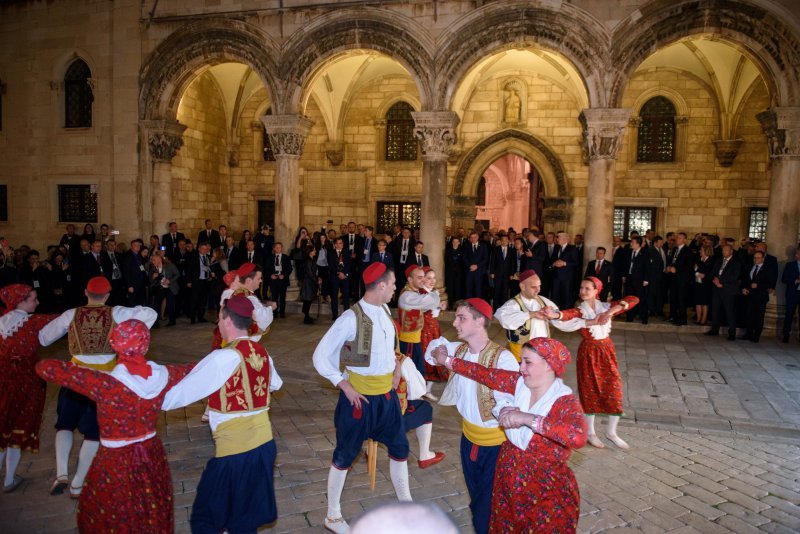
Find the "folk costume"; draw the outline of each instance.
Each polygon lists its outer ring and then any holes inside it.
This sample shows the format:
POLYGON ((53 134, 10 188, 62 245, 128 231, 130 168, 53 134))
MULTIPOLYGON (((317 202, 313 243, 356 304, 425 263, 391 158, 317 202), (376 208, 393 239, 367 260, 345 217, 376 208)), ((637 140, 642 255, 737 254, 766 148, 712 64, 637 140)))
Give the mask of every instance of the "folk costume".
MULTIPOLYGON (((420 352, 424 355, 430 342, 437 338, 441 337, 441 327, 438 318, 441 310, 437 307, 434 309, 425 311, 423 315, 423 325, 420 337, 420 352)), ((428 362, 424 362, 425 369, 426 391, 426 395, 430 395, 433 383, 436 382, 446 382, 449 377, 449 371, 441 366, 432 366, 428 362)), ((421 295, 428 292, 425 290, 420 290, 421 295)), ((427 273, 431 267, 425 267, 424 269, 427 273)), ((433 402, 439 399, 432 398, 433 402)))
POLYGON ((520 532, 576 532, 580 510, 579 486, 567 463, 572 449, 582 448, 586 442, 586 424, 579 402, 560 378, 570 358, 569 352, 564 345, 554 339, 536 338, 530 342, 531 347, 551 365, 557 378, 543 396, 531 405, 531 392, 520 373, 496 369, 490 369, 463 359, 455 359, 451 361, 454 372, 492 389, 514 396, 514 406, 524 412, 535 415, 533 428, 523 427, 505 430, 508 440, 503 443, 498 457, 494 481, 489 532, 497 533, 520 532))
MULTIPOLYGON (((98 371, 111 371, 116 367, 117 357, 110 344, 110 336, 115 326, 127 320, 138 319, 151 329, 159 314, 151 308, 144 306, 129 307, 121 306, 112 307, 101 304, 90 304, 86 306, 67 310, 39 332, 39 342, 44 346, 48 346, 67 334, 69 351, 74 364, 98 371)), ((58 396, 55 446, 56 452, 56 479, 51 488, 51 495, 62 494, 66 488, 68 477, 68 463, 73 443, 73 432, 77 429, 84 436, 74 477, 70 485, 70 495, 75 498, 79 497, 84 480, 99 446, 99 429, 95 402, 85 396, 62 386, 58 396)), ((96 295, 110 294, 111 286, 105 277, 100 276, 91 278, 87 285, 87 292, 96 295)))
MULTIPOLYGON (((190 521, 193 533, 217 533, 224 530, 232 532, 253 532, 261 525, 276 521, 277 515, 273 478, 276 449, 269 416, 270 394, 280 384, 273 383, 272 362, 265 348, 247 337, 230 340, 226 347, 211 352, 174 388, 168 393, 162 406, 164 410, 180 408, 208 397, 210 424, 216 448, 216 456, 209 461, 199 483, 190 521)), ((243 295, 234 295, 225 302, 225 308, 241 317, 252 317, 254 310, 251 300, 243 295)))
MULTIPOLYGON (((520 293, 505 303, 495 312, 495 316, 502 327, 506 330, 507 346, 517 360, 520 361, 520 353, 523 345, 531 339, 539 337, 550 337, 549 321, 530 318, 530 313, 542 310, 549 307, 557 310, 558 308, 552 301, 538 294, 534 299, 528 299, 520 293)), ((532 270, 526 270, 520 273, 519 281, 520 283, 537 274, 532 270)))
POLYGON ((139 320, 127 320, 114 327, 108 342, 118 354, 118 364, 109 372, 102 372, 78 363, 49 360, 38 362, 36 369, 43 378, 87 397, 96 403, 101 445, 87 476, 80 497, 77 515, 78 530, 83 533, 171 533, 174 529, 173 490, 166 452, 156 432, 165 394, 189 372, 191 365, 161 365, 144 360, 150 338, 148 326, 139 320))
MULTIPOLYGON (((253 272, 256 266, 254 263, 249 262, 240 266, 238 270, 228 272, 224 278, 224 282, 227 288, 222 293, 220 301, 220 307, 223 307, 225 301, 235 294, 240 294, 246 296, 253 303, 254 310, 252 318, 253 322, 249 330, 251 342, 259 342, 261 338, 266 332, 268 328, 273 321, 273 311, 271 306, 264 306, 257 296, 252 292, 243 286, 234 291, 229 287, 234 280, 236 276, 243 277, 253 272)), ((215 350, 224 347, 225 343, 219 330, 219 325, 214 328, 211 350, 215 350)))
MULTIPOLYGON (((390 476, 399 500, 410 501, 407 461, 409 446, 402 420, 402 413, 399 398, 393 387, 393 375, 397 362, 395 351, 395 326, 387 305, 376 306, 362 299, 340 316, 319 342, 313 356, 313 364, 318 373, 336 386, 346 379, 368 402, 362 402, 360 407, 351 404, 344 392, 340 391, 334 418, 336 441, 328 482, 328 512, 325 521, 326 528, 335 532, 347 532, 349 528, 341 513, 340 500, 348 470, 360 454, 364 440, 371 439, 386 445, 390 459, 390 476)), ((384 263, 373 263, 361 274, 366 286, 375 282, 387 271, 384 263)))
POLYGON ((15 474, 23 451, 39 452, 39 433, 45 401, 46 385, 36 374, 35 365, 38 360, 37 351, 40 346, 38 339, 39 330, 57 316, 44 314, 30 314, 21 309, 17 309, 18 304, 26 300, 34 289, 24 284, 11 284, 0 289, 0 296, 6 307, 6 312, 0 318, 0 467, 5 459, 6 469, 4 492, 11 492, 24 480, 15 474))
MULTIPOLYGON (((422 335, 424 324, 424 313, 428 311, 432 312, 439 309, 440 301, 439 292, 435 290, 430 292, 412 288, 408 282, 400 293, 398 301, 398 316, 400 324, 399 339, 400 352, 411 358, 420 373, 425 376, 426 372, 422 349, 422 335)), ((415 269, 422 268, 416 265, 410 265, 404 273, 407 279, 415 269)))
MULTIPOLYGON (((470 503, 475 531, 480 534, 488 532, 492 495, 492 486, 495 475, 495 466, 500 449, 506 438, 493 412, 494 409, 513 405, 513 396, 507 393, 495 391, 457 374, 451 374, 440 401, 442 405, 455 405, 462 418, 461 459, 463 473, 470 497, 470 503)), ((518 372, 519 366, 512 353, 490 340, 478 355, 471 352, 466 342, 449 342, 443 337, 429 343, 425 358, 428 363, 435 365, 435 360, 432 355, 433 350, 444 345, 451 357, 479 364, 487 368, 518 372)), ((480 299, 474 298, 467 300, 489 320, 492 316, 491 305, 480 299)))

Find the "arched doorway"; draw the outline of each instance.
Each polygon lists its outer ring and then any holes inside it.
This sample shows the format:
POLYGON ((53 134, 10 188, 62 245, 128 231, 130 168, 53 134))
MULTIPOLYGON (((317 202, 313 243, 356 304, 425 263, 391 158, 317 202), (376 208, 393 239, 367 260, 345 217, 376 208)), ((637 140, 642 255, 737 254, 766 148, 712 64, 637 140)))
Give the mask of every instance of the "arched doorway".
POLYGON ((480 222, 485 228, 514 229, 518 231, 522 228, 534 226, 541 227, 544 198, 544 190, 541 177, 535 166, 525 158, 513 153, 507 153, 494 160, 483 172, 478 184, 478 191, 476 197, 476 223, 480 222))

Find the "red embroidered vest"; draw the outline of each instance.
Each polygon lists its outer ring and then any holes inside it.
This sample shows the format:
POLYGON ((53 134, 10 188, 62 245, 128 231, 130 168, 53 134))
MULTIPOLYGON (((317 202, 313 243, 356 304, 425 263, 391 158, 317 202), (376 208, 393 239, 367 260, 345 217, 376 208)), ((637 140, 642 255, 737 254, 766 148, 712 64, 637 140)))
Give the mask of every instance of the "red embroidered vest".
MULTIPOLYGON (((400 328, 399 337, 400 341, 414 343, 419 343, 424 322, 424 315, 423 310, 416 310, 410 309, 408 310, 398 307, 398 316, 400 324, 400 328)), ((408 291, 416 292, 407 285, 401 293, 408 291)))
POLYGON ((68 347, 71 355, 82 355, 113 354, 114 350, 110 346, 109 338, 114 326, 113 313, 113 307, 104 306, 88 306, 76 308, 74 317, 68 329, 68 347))
POLYGON ((269 394, 270 374, 269 357, 265 348, 259 344, 246 339, 238 341, 228 347, 236 351, 240 358, 240 365, 226 382, 221 389, 211 395, 208 400, 209 409, 222 413, 249 412, 267 408, 269 404, 269 394))

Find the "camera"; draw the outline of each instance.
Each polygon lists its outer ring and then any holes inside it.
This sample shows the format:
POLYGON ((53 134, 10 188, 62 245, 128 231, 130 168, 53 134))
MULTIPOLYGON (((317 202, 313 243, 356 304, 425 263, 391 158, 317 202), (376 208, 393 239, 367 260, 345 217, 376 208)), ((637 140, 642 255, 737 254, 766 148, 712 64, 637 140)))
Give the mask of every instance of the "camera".
POLYGON ((166 251, 166 246, 161 246, 159 247, 161 251, 166 251))
POLYGON ((108 233, 111 235, 119 235, 120 233, 120 231, 118 230, 112 230, 108 233))

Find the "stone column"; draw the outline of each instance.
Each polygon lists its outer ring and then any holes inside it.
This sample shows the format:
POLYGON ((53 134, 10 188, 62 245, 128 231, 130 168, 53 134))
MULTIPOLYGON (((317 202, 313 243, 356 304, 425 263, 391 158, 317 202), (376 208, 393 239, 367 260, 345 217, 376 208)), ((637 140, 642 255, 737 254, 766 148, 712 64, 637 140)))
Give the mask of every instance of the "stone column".
POLYGON ((287 251, 292 248, 291 242, 300 226, 300 184, 299 161, 302 154, 306 137, 315 122, 299 115, 267 115, 260 118, 266 129, 276 162, 275 191, 275 239, 284 243, 284 247, 287 251))
POLYGON ((421 205, 421 239, 425 244, 425 251, 429 258, 431 266, 437 273, 437 285, 444 286, 444 256, 447 190, 447 161, 452 151, 455 141, 455 128, 459 122, 458 114, 448 111, 433 111, 431 112, 411 112, 415 122, 414 136, 420 141, 423 163, 421 205))
POLYGON ((160 235, 167 231, 167 223, 175 219, 172 210, 171 167, 173 158, 184 143, 182 137, 186 127, 176 121, 158 120, 141 121, 142 131, 147 143, 150 160, 151 180, 144 180, 142 199, 151 198, 151 202, 142 205, 151 209, 150 214, 143 213, 143 220, 151 220, 151 233, 160 235))
POLYGON ((779 278, 775 293, 771 298, 766 313, 765 330, 775 327, 780 331, 785 303, 785 288, 780 279, 786 261, 794 258, 794 250, 798 242, 798 232, 800 228, 800 133, 800 107, 778 107, 759 113, 757 117, 768 140, 770 159, 770 188, 766 239, 769 253, 777 257, 779 265, 779 278))
POLYGON ((612 242, 615 175, 615 165, 618 152, 624 137, 627 123, 632 109, 612 108, 589 108, 583 110, 579 117, 583 127, 583 147, 589 166, 587 196, 586 226, 584 233, 584 263, 581 267, 581 273, 588 262, 594 259, 596 248, 603 245, 610 253, 612 242))

